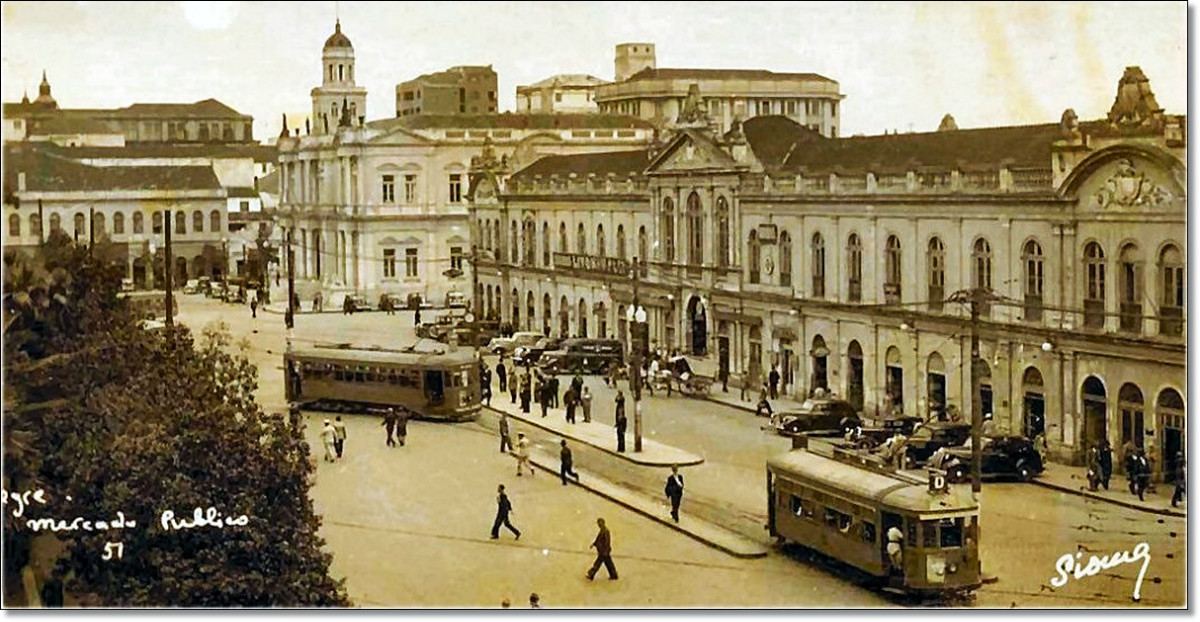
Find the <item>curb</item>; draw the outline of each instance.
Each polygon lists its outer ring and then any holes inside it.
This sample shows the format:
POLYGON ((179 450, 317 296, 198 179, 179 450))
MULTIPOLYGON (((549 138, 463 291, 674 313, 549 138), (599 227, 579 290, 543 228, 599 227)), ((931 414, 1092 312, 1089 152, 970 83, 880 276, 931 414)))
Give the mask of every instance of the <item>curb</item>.
POLYGON ((1091 493, 1082 489, 1035 479, 1033 483, 1043 487, 1119 506, 1148 513, 1181 518, 1187 518, 1187 512, 1173 509, 1156 508, 1111 498, 1091 493))
POLYGON ((641 466, 668 467, 672 465, 685 466, 696 466, 705 462, 703 457, 697 456, 696 460, 663 462, 640 459, 636 458, 633 451, 622 453, 609 448, 572 435, 565 434, 558 429, 542 424, 535 419, 521 417, 488 405, 481 405, 481 409, 486 409, 497 414, 505 414, 511 419, 556 435, 604 452, 613 456, 641 466))
MULTIPOLYGON (((743 548, 732 547, 689 530, 662 516, 660 512, 652 512, 627 499, 599 489, 589 484, 577 481, 573 484, 655 521, 710 547, 735 557, 745 559, 761 558, 768 556, 768 549, 742 536, 729 532, 731 537, 744 540, 747 546, 743 548)), ((529 459, 532 464, 556 477, 560 474, 557 469, 544 463, 546 460, 545 456, 532 452, 529 459)), ((606 481, 599 477, 589 476, 589 481, 606 481)), ((704 523, 714 528, 724 530, 713 523, 704 523)))

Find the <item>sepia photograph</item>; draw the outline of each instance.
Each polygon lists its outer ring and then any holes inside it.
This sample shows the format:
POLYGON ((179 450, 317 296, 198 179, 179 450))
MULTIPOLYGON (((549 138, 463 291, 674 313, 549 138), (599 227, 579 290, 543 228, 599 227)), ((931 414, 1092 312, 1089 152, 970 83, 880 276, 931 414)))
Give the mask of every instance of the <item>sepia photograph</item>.
POLYGON ((1188 609, 1187 425, 1189 2, 47 2, 0 3, 0 89, 3 99, 2 607, 6 609, 461 610, 472 616, 505 609, 664 610, 1183 610, 1188 609))

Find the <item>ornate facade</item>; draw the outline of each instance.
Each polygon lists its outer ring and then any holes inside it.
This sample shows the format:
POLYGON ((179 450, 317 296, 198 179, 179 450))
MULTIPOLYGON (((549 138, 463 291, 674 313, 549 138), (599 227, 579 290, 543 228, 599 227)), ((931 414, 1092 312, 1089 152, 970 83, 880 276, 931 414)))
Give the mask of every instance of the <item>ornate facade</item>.
MULTIPOLYGON (((1054 457, 1078 460, 1091 442, 1106 436, 1116 447, 1131 439, 1154 449, 1168 468, 1185 441, 1186 351, 1186 119, 1162 114, 1139 68, 1127 69, 1108 119, 1080 123, 1071 110, 1057 124, 831 139, 782 117, 756 117, 720 136, 699 116, 650 150, 617 154, 547 158, 510 176, 501 191, 476 193, 474 231, 496 259, 482 262, 476 300, 522 328, 574 335, 626 337, 625 309, 632 301, 631 258, 641 258, 640 304, 648 310, 651 338, 661 345, 711 357, 739 381, 757 384, 771 365, 779 365, 786 393, 800 397, 823 387, 861 406, 870 414, 899 411, 924 415, 952 406, 971 412, 970 335, 973 327, 980 339, 981 406, 1003 430, 1032 436, 1043 433, 1054 457), (990 294, 973 326, 967 306, 949 301, 976 290, 990 294)), ((479 175, 481 186, 497 178, 479 175)))

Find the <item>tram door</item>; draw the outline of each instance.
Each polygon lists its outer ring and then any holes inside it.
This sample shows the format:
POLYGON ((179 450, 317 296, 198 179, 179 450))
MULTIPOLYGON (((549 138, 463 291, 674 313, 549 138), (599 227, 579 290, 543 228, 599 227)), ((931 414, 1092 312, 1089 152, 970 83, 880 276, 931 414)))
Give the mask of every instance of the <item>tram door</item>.
MULTIPOLYGON (((882 523, 878 535, 882 557, 885 561, 885 566, 889 568, 891 574, 902 574, 904 570, 892 566, 890 557, 887 551, 888 537, 888 531, 894 527, 904 532, 902 517, 900 515, 888 512, 882 512, 882 523)), ((907 549, 908 542, 902 543, 902 552, 907 549)))
POLYGON ((443 372, 440 370, 426 370, 425 374, 424 389, 425 395, 431 405, 440 405, 444 400, 444 390, 445 386, 443 372))

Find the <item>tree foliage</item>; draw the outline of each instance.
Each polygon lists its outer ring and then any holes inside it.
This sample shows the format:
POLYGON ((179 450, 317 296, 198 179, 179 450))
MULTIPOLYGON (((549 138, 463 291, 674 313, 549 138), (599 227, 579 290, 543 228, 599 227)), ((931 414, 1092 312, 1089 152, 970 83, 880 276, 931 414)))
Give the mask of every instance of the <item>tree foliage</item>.
POLYGON ((57 568, 70 591, 92 595, 105 606, 262 607, 349 606, 344 584, 329 577, 330 556, 322 551, 319 522, 308 494, 313 469, 307 445, 281 415, 263 412, 254 399, 258 371, 231 346, 226 329, 205 330, 198 340, 186 327, 148 331, 140 328, 134 311, 117 295, 123 270, 62 239, 51 239, 37 257, 5 256, 6 397, 5 416, 6 487, 35 484, 46 489, 52 501, 39 516, 112 521, 120 513, 139 522, 134 529, 60 534, 69 544, 57 568), (226 517, 248 516, 248 525, 165 531, 158 518, 167 510, 188 519, 196 508, 215 508, 226 517), (106 542, 124 543, 122 559, 102 560, 106 542))

